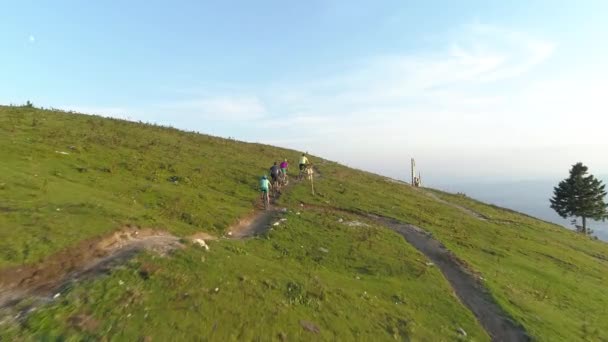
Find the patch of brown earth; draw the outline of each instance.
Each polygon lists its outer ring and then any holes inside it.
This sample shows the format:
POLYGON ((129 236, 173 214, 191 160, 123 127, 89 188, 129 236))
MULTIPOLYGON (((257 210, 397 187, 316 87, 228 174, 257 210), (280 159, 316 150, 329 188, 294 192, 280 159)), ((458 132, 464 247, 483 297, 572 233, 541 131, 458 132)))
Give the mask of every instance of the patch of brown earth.
POLYGON ((0 269, 0 308, 11 305, 28 296, 48 297, 54 294, 68 284, 85 277, 105 272, 113 265, 126 260, 141 250, 150 250, 165 255, 174 249, 183 247, 178 238, 163 231, 154 229, 144 229, 129 226, 105 236, 88 239, 48 257, 41 262, 33 265, 25 265, 0 269))
POLYGON ((229 228, 228 234, 230 238, 241 239, 251 237, 263 233, 270 228, 271 223, 276 217, 279 211, 273 207, 272 207, 264 211, 259 211, 252 215, 240 220, 233 226, 229 228))
MULTIPOLYGON (((261 199, 258 199, 257 206, 261 210, 256 210, 246 217, 240 220, 228 229, 228 234, 229 238, 240 239, 252 237, 266 232, 271 226, 272 221, 277 218, 280 212, 281 212, 287 209, 281 209, 276 207, 275 203, 279 199, 281 194, 279 192, 275 197, 270 199, 270 206, 264 211, 261 199)), ((282 189, 283 192, 289 189, 294 184, 291 183, 282 189)))

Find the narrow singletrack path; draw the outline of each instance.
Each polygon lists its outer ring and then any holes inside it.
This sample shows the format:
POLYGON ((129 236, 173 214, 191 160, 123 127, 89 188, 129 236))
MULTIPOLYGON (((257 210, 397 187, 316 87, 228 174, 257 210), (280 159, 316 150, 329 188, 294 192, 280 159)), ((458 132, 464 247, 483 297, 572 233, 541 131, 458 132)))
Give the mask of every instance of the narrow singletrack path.
POLYGON ((474 315, 494 341, 506 342, 515 341, 527 341, 531 340, 524 328, 512 319, 497 303, 478 277, 468 270, 465 264, 442 244, 421 228, 400 221, 395 219, 372 214, 338 208, 304 204, 305 208, 334 211, 358 216, 369 219, 398 233, 409 243, 422 253, 437 266, 448 281, 459 299, 474 315))
POLYGON ((127 227, 103 237, 93 238, 85 240, 74 246, 50 256, 40 263, 7 268, 0 270, 0 323, 22 318, 37 307, 58 297, 68 288, 74 284, 83 280, 92 279, 108 272, 113 268, 124 263, 143 250, 151 250, 161 255, 165 255, 173 250, 184 247, 179 238, 163 231, 150 229, 140 229, 132 227, 127 227), (26 299, 28 305, 18 305, 26 299))
MULTIPOLYGON (((76 283, 84 280, 91 279, 110 272, 114 268, 123 264, 143 250, 148 250, 156 252, 161 255, 165 255, 176 249, 184 247, 183 240, 165 231, 152 229, 142 229, 135 227, 125 227, 106 236, 88 239, 48 257, 41 262, 35 264, 18 266, 0 269, 0 323, 4 322, 3 316, 23 316, 36 307, 40 305, 51 301, 76 283), (13 309, 26 299, 32 303, 15 314, 13 309)), ((271 204, 267 210, 257 210, 250 216, 241 220, 234 226, 229 229, 231 238, 241 239, 258 235, 268 230, 272 221, 280 211, 274 204, 278 197, 271 199, 271 204)), ((200 232, 186 238, 195 242, 199 240, 207 241, 217 239, 209 234, 200 232)), ((288 186, 282 190, 288 190, 288 186)))
POLYGON ((271 204, 267 210, 263 210, 257 211, 251 216, 241 220, 229 229, 229 237, 236 239, 240 239, 249 238, 263 233, 268 230, 272 222, 278 214, 280 210, 271 204))
MULTIPOLYGON (((228 230, 229 237, 236 239, 250 238, 262 234, 268 230, 271 226, 272 221, 275 220, 283 209, 277 207, 276 203, 283 193, 289 190, 295 183, 299 183, 301 181, 296 181, 297 177, 292 177, 288 184, 283 186, 277 196, 271 197, 270 199, 270 203, 267 209, 258 209, 251 215, 241 220, 236 224, 230 227, 228 230)), ((257 205, 259 208, 263 208, 263 204, 261 198, 260 198, 257 205)))

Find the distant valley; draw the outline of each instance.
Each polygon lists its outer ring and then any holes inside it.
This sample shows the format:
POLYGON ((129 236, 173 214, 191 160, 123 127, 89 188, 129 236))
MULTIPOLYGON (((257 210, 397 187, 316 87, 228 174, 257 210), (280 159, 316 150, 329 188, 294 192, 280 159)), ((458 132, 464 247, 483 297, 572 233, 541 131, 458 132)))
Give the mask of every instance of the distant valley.
MULTIPOLYGON (((543 180, 533 180, 508 182, 480 183, 466 182, 450 184, 429 184, 429 186, 441 189, 450 192, 457 192, 464 193, 468 196, 479 200, 485 202, 515 210, 541 219, 562 225, 570 229, 573 229, 570 219, 563 219, 556 214, 549 206, 549 199, 553 193, 553 187, 559 183, 560 179, 545 179, 543 180)), ((591 222, 590 225, 594 231, 594 235, 603 240, 608 242, 608 222, 591 222)), ((598 176, 606 185, 608 176, 598 176)))

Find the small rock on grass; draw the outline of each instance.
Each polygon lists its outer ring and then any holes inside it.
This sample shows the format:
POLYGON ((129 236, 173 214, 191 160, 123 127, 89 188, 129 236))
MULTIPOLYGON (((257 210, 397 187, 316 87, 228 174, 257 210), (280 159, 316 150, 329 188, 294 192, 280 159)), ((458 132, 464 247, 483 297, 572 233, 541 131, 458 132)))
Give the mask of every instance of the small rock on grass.
POLYGON ((320 330, 317 325, 312 322, 303 320, 301 320, 300 323, 303 329, 315 334, 317 334, 321 331, 320 330))
POLYGON ((463 328, 459 327, 458 329, 457 327, 457 332, 463 336, 466 337, 467 335, 466 331, 463 328))
POLYGON ((204 248, 208 251, 209 249, 209 247, 203 239, 197 239, 199 238, 193 240, 194 243, 204 248))
POLYGON ((321 247, 320 246, 318 250, 324 253, 328 253, 329 251, 328 249, 321 247))

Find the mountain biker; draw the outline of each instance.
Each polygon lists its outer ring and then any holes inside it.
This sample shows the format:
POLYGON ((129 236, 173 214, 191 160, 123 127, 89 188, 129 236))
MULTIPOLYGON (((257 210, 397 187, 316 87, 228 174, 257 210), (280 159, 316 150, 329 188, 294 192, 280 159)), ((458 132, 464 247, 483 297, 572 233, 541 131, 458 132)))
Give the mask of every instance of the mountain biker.
POLYGON ((271 186, 270 182, 265 174, 264 174, 260 180, 260 188, 262 195, 262 199, 265 201, 268 196, 269 189, 270 189, 272 185, 271 186))
POLYGON ((280 164, 281 171, 285 177, 287 175, 288 167, 289 165, 287 159, 283 159, 285 160, 280 164))
POLYGON ((273 165, 270 169, 270 173, 272 180, 273 184, 278 181, 280 169, 276 162, 275 161, 273 165))
POLYGON ((309 162, 308 158, 307 158, 305 153, 304 152, 300 158, 299 162, 299 166, 300 172, 301 174, 304 170, 306 166, 309 162))

